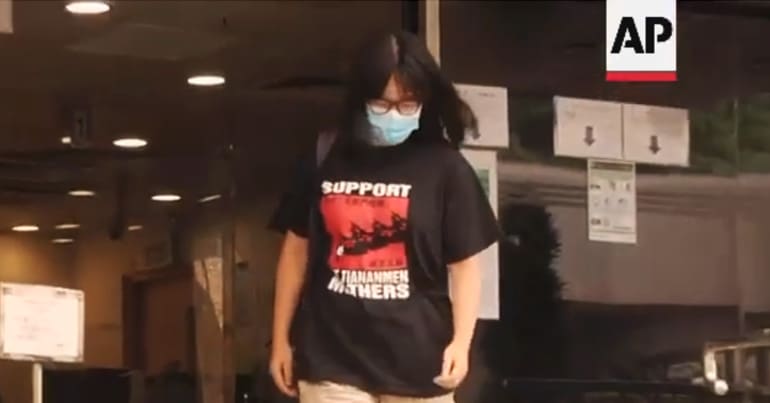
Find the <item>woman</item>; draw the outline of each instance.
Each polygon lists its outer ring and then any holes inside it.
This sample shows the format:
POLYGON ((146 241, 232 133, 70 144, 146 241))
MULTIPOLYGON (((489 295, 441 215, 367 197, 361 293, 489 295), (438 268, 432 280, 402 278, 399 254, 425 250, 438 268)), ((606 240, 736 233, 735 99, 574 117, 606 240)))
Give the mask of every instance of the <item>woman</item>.
POLYGON ((395 33, 368 43, 354 65, 343 116, 328 157, 304 165, 273 219, 273 227, 286 232, 277 270, 271 373, 278 388, 288 395, 299 395, 301 403, 376 402, 453 402, 453 391, 465 377, 480 296, 480 271, 477 255, 498 239, 496 220, 475 173, 457 149, 466 133, 476 131, 476 119, 418 38, 408 33, 395 33))

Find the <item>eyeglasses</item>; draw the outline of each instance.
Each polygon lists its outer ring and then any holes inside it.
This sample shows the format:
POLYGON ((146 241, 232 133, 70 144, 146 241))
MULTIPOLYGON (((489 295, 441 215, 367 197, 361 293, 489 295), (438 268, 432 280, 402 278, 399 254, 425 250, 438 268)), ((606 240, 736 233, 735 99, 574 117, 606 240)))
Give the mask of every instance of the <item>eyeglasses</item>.
POLYGON ((380 115, 387 113, 395 107, 397 111, 403 115, 413 115, 419 112, 421 107, 421 103, 417 101, 410 101, 412 100, 395 102, 382 99, 372 99, 367 102, 367 105, 370 111, 375 114, 380 115))

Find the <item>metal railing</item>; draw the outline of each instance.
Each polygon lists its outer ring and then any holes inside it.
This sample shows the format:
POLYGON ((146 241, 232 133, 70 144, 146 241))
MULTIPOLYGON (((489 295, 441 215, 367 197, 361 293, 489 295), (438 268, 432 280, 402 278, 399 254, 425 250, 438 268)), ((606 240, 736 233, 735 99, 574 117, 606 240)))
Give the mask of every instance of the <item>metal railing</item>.
POLYGON ((711 388, 715 393, 720 394, 729 390, 733 390, 760 396, 770 396, 770 373, 768 366, 770 359, 770 329, 765 329, 742 340, 711 342, 705 344, 703 355, 703 367, 704 371, 703 384, 711 388))

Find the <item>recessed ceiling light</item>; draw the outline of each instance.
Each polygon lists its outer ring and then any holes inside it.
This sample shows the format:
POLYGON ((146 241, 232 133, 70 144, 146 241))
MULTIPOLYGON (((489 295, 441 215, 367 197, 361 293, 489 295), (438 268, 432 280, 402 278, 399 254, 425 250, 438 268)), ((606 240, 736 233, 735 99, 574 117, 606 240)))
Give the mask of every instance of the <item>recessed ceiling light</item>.
POLYGON ((198 202, 205 203, 217 200, 221 198, 222 197, 221 194, 213 194, 200 198, 198 202))
POLYGON ((202 86, 206 87, 213 86, 218 86, 222 85, 226 83, 225 77, 220 75, 207 74, 205 75, 197 75, 189 77, 187 81, 189 85, 198 86, 202 86))
POLYGON ((72 140, 70 136, 65 136, 60 139, 61 143, 67 145, 71 144, 72 140))
POLYGON ((138 225, 129 225, 127 229, 129 230, 127 231, 137 231, 142 229, 143 227, 144 226, 140 225, 136 224, 138 225))
POLYGON ((95 195, 95 192, 91 190, 83 189, 76 189, 68 192, 69 196, 80 197, 91 197, 95 195))
POLYGON ((69 244, 74 242, 74 239, 70 238, 55 238, 51 240, 52 243, 57 244, 69 244))
POLYGON ((65 223, 54 226, 56 227, 54 228, 58 230, 63 230, 76 229, 80 227, 80 225, 76 223, 65 223))
POLYGON ((73 14, 86 15, 93 15, 102 14, 110 11, 111 7, 107 2, 103 1, 90 0, 88 1, 71 1, 65 6, 66 10, 73 14))
POLYGON ((39 227, 35 225, 19 225, 12 227, 12 230, 18 232, 35 232, 39 230, 39 227))
POLYGON ((172 202, 179 201, 182 197, 176 194, 157 194, 152 196, 152 200, 162 202, 172 202))
POLYGON ((113 145, 122 148, 126 148, 131 149, 142 148, 144 147, 149 143, 145 140, 140 138, 121 138, 113 141, 113 145))

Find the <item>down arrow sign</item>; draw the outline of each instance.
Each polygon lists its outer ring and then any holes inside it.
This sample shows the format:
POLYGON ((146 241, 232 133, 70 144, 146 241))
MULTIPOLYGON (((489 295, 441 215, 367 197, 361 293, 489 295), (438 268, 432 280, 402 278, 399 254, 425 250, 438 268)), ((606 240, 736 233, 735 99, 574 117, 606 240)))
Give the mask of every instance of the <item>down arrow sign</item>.
POLYGON ((590 147, 594 142, 595 144, 595 139, 593 135, 593 127, 591 126, 586 126, 585 129, 584 143, 590 147))
POLYGON ((650 136, 650 143, 649 147, 650 151, 654 154, 657 154, 661 149, 660 145, 659 144, 658 137, 657 135, 654 135, 650 136))

